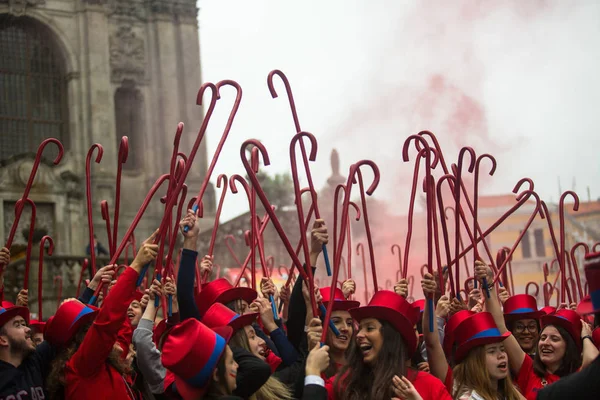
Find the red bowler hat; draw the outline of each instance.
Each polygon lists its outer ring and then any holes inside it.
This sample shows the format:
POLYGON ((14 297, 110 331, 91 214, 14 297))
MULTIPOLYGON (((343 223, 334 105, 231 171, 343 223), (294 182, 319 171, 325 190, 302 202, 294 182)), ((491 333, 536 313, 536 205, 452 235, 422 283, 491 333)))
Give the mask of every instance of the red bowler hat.
POLYGON ((420 313, 423 313, 424 311, 425 303, 425 299, 418 299, 420 300, 416 300, 412 303, 413 307, 418 308, 420 313))
POLYGON ((200 293, 195 295, 195 299, 197 307, 201 315, 204 315, 211 305, 217 302, 219 303, 226 304, 237 299, 242 299, 249 303, 253 302, 257 297, 257 292, 251 288, 241 287, 233 287, 229 281, 225 278, 221 278, 202 285, 200 293))
POLYGON ((547 307, 543 307, 540 311, 544 312, 545 315, 549 315, 555 313, 557 308, 553 306, 545 306, 547 307))
POLYGON ((33 319, 29 321, 29 326, 32 330, 36 330, 37 332, 44 333, 46 323, 36 320, 33 319))
MULTIPOLYGON (((333 306, 332 311, 347 311, 352 308, 360 307, 360 302, 358 301, 347 300, 344 296, 342 290, 338 288, 335 288, 334 293, 334 302, 333 306)), ((328 303, 331 298, 331 288, 329 287, 319 289, 323 300, 323 304, 327 309, 328 303)))
POLYGON ((454 342, 455 330, 459 324, 465 320, 469 317, 475 314, 475 312, 468 310, 461 310, 450 317, 447 322, 444 330, 443 349, 445 354, 450 355, 451 353, 454 342))
POLYGON ((50 318, 46 324, 44 335, 46 340, 51 344, 58 347, 66 345, 74 336, 80 327, 94 320, 98 312, 97 308, 92 306, 86 305, 77 300, 71 300, 61 304, 54 316, 50 318))
POLYGON ((357 321, 367 318, 375 318, 387 321, 400 333, 403 338, 407 348, 408 356, 411 357, 415 351, 417 346, 417 340, 414 327, 418 320, 419 315, 415 308, 401 296, 391 291, 381 290, 374 294, 367 306, 350 309, 349 311, 352 317, 357 321))
POLYGON ((468 317, 456 327, 454 337, 457 344, 457 348, 454 357, 455 362, 460 362, 465 358, 470 350, 476 347, 488 344, 504 341, 512 333, 508 332, 501 334, 495 323, 492 315, 488 312, 480 312, 468 317))
POLYGON ((575 311, 568 309, 562 309, 551 315, 543 316, 541 319, 542 329, 550 325, 555 325, 560 326, 568 332, 580 350, 582 349, 581 332, 582 326, 581 317, 575 311))
POLYGON ((503 305, 504 317, 507 322, 510 322, 522 319, 538 319, 546 313, 538 310, 536 298, 527 294, 517 294, 509 297, 503 305))
POLYGON ((0 328, 4 326, 8 322, 12 319, 17 316, 21 316, 29 324, 29 312, 28 308, 20 306, 7 307, 9 308, 0 307, 0 328))
POLYGON ((210 381, 214 370, 223 354, 232 333, 232 327, 222 327, 212 330, 194 318, 190 318, 172 328, 164 342, 161 359, 164 366, 174 374, 175 387, 184 400, 189 400, 201 398, 210 381))
POLYGON ((591 299, 592 306, 592 310, 590 313, 600 312, 600 252, 586 254, 584 268, 587 282, 589 286, 589 292, 591 299))
POLYGON ((594 309, 590 295, 587 295, 583 297, 583 298, 578 304, 576 309, 577 313, 581 315, 582 316, 594 313, 594 309))
POLYGON ((255 312, 242 315, 240 315, 231 310, 221 303, 214 303, 202 317, 202 323, 212 329, 213 328, 225 326, 230 326, 235 333, 240 329, 255 322, 259 314, 255 312))

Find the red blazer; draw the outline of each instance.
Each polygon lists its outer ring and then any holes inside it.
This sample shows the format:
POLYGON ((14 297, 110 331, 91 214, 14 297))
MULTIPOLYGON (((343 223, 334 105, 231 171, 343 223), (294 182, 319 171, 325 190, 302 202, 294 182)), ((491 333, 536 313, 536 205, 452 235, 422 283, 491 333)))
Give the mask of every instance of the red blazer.
POLYGON ((93 399, 128 400, 138 398, 131 386, 131 381, 129 377, 124 377, 106 361, 110 354, 127 317, 126 313, 136 287, 136 283, 139 274, 133 269, 128 267, 121 275, 105 300, 100 311, 77 351, 67 362, 65 366, 65 399, 93 399))

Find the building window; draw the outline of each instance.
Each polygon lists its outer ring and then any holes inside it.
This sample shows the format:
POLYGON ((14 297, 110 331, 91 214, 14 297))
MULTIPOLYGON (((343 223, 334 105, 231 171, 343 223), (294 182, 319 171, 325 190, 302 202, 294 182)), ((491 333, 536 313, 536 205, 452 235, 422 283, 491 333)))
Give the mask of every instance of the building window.
POLYGON ((546 255, 544 239, 544 234, 543 229, 537 229, 535 230, 534 231, 534 236, 536 252, 536 256, 539 257, 545 257, 546 255))
POLYGON ((143 102, 141 94, 135 87, 133 83, 126 81, 115 93, 114 99, 117 140, 117 147, 121 140, 122 136, 127 136, 129 141, 129 150, 127 162, 123 165, 125 170, 138 170, 143 167, 143 153, 144 146, 142 142, 143 134, 143 102))
MULTIPOLYGON (((4 161, 16 155, 27 153, 35 153, 40 143, 45 139, 52 137, 59 139, 65 146, 68 135, 67 82, 64 62, 52 38, 52 34, 46 27, 27 17, 14 17, 7 14, 0 14, 0 161, 4 161)), ((57 156, 57 146, 48 146, 44 152, 44 157, 49 161, 57 156)))
POLYGON ((521 244, 521 246, 523 258, 531 258, 532 254, 531 253, 531 246, 530 241, 529 234, 530 233, 526 232, 522 239, 521 244))

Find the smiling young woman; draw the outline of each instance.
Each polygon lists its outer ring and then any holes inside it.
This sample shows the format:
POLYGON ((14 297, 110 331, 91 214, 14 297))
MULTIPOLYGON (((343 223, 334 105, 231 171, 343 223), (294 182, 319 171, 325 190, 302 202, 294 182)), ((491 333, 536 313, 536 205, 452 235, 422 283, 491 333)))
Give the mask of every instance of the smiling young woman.
POLYGON ((416 350, 418 341, 415 325, 419 316, 419 311, 398 294, 390 291, 378 291, 371 300, 368 306, 351 309, 350 313, 359 326, 356 338, 348 352, 348 362, 340 371, 332 383, 326 385, 330 398, 341 400, 376 399, 389 399, 393 397, 442 400, 451 398, 441 381, 430 374, 414 370, 409 368, 410 358, 416 350))

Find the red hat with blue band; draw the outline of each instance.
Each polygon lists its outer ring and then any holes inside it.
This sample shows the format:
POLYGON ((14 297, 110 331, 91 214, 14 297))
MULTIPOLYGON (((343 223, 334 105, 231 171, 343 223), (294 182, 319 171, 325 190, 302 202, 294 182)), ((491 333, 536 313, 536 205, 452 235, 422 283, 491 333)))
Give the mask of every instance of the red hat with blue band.
POLYGON ((0 328, 12 319, 17 316, 21 316, 28 324, 29 322, 29 312, 28 308, 19 306, 7 307, 9 308, 0 307, 0 328))
POLYGON ((44 335, 45 339, 51 344, 58 347, 67 345, 75 335, 81 326, 94 320, 99 310, 98 308, 84 304, 77 300, 70 300, 61 304, 54 316, 50 318, 46 324, 44 335))
POLYGON ((230 326, 233 330, 235 332, 242 328, 255 322, 259 314, 255 312, 242 315, 240 315, 231 310, 221 303, 214 303, 204 315, 201 322, 211 329, 214 328, 224 326, 230 326))
POLYGON ((505 321, 510 322, 522 319, 538 319, 546 314, 537 308, 537 302, 534 296, 526 294, 517 294, 509 297, 503 305, 505 321))
POLYGON ((214 370, 222 356, 233 331, 231 327, 220 327, 213 330, 195 319, 191 318, 172 328, 164 342, 161 359, 164 366, 174 374, 175 388, 184 400, 189 400, 201 398, 207 388, 214 370))
POLYGON ((591 313, 595 313, 600 312, 600 252, 586 254, 585 258, 584 269, 589 288, 589 292, 592 307, 588 310, 591 313))
POLYGON ((501 342, 511 335, 510 331, 501 334, 495 323, 492 315, 488 312, 480 312, 468 317, 464 320, 456 327, 454 337, 457 344, 457 348, 454 357, 455 362, 459 362, 463 360, 472 349, 476 347, 488 344, 501 342))
POLYGON ((560 326, 566 330, 572 338, 579 349, 582 349, 581 331, 582 327, 581 317, 575 311, 568 309, 560 309, 553 314, 544 316, 541 318, 542 330, 549 325, 560 326))
POLYGON ((249 303, 253 302, 257 297, 257 292, 251 288, 241 287, 234 287, 226 278, 220 278, 201 286, 201 292, 195 295, 195 299, 197 307, 201 316, 203 316, 211 305, 217 302, 224 304, 226 304, 237 299, 242 299, 249 303))
MULTIPOLYGON (((333 306, 332 311, 347 311, 353 308, 356 308, 360 306, 360 302, 346 299, 341 289, 335 287, 334 294, 334 302, 333 306)), ((323 304, 326 309, 331 298, 331 287, 326 287, 324 288, 320 288, 319 290, 323 300, 323 304)))

